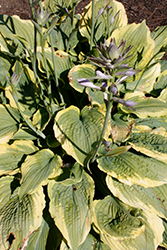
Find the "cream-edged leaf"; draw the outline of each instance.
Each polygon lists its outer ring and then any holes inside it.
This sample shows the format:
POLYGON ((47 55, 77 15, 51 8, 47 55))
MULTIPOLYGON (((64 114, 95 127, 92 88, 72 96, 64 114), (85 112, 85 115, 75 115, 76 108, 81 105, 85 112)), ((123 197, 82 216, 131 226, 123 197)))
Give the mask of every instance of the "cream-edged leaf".
POLYGON ((23 156, 29 154, 30 154, 38 150, 38 149, 34 144, 32 141, 26 141, 21 140, 17 141, 14 141, 13 144, 9 145, 10 144, 0 144, 0 175, 5 174, 12 174, 13 171, 18 170, 19 172, 19 164, 21 161, 23 156))
POLYGON ((65 186, 61 183, 57 183, 54 181, 50 181, 48 187, 48 192, 50 200, 50 208, 49 208, 51 215, 54 220, 56 225, 59 229, 66 240, 69 247, 74 250, 77 250, 80 245, 84 242, 90 230, 91 224, 91 205, 93 200, 94 192, 94 183, 92 179, 88 174, 84 173, 82 181, 73 185, 69 186, 65 186))
POLYGON ((37 153, 27 157, 24 163, 22 164, 21 169, 22 176, 20 189, 19 190, 19 195, 20 199, 25 195, 29 193, 29 194, 34 192, 39 186, 47 182, 48 178, 49 177, 59 175, 61 171, 59 171, 61 166, 62 166, 62 161, 59 155, 54 155, 54 154, 51 150, 47 149, 43 149, 37 152, 37 153))
POLYGON ((38 228, 41 224, 42 220, 42 211, 45 206, 45 201, 42 186, 38 191, 30 195, 26 195, 22 200, 19 200, 18 191, 19 188, 15 190, 15 191, 3 207, 0 206, 0 228, 1 234, 0 249, 9 249, 9 236, 14 236, 13 242, 10 249, 12 250, 19 249, 27 240, 32 232, 38 228))

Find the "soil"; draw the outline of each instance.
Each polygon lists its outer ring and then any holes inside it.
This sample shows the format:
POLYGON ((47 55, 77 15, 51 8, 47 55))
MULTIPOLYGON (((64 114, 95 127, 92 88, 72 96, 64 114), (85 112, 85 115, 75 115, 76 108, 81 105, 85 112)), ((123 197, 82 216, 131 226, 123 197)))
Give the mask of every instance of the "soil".
MULTIPOLYGON (((167 0, 119 0, 124 6, 126 10, 128 18, 128 23, 134 23, 132 22, 138 23, 145 19, 147 24, 151 31, 152 31, 158 26, 167 25, 167 0)), ((0 3, 0 14, 13 15, 18 15, 23 19, 31 19, 31 12, 29 2, 29 0, 1 0, 0 3)), ((84 9, 84 7, 91 1, 89 0, 81 0, 76 9, 77 14, 78 13, 82 13, 84 9)), ((167 250, 167 249, 160 247, 156 250, 167 250)), ((167 55, 163 58, 167 60, 167 55)))

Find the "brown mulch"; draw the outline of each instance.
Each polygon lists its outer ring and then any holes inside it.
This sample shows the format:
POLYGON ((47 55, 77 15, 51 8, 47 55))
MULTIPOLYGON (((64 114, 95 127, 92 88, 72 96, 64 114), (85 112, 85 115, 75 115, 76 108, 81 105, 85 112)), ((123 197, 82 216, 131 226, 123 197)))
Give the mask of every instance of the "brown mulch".
MULTIPOLYGON (((124 6, 126 10, 128 18, 129 23, 134 23, 132 22, 138 23, 145 19, 147 24, 151 31, 152 31, 158 26, 167 25, 167 0, 119 0, 124 6)), ((31 13, 30 9, 29 0, 0 0, 0 14, 13 15, 18 15, 23 19, 31 19, 31 13)), ((90 1, 91 0, 82 0, 78 5, 76 9, 77 12, 79 13, 83 12, 84 8, 90 1)), ((156 250, 164 250, 166 249, 160 247, 156 250)), ((166 54, 165 59, 167 59, 167 55, 166 54)))

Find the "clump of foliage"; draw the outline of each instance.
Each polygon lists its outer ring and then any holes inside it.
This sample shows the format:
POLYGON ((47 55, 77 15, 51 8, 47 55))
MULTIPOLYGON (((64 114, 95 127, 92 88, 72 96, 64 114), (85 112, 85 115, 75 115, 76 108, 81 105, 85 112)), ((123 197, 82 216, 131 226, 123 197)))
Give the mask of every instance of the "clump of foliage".
POLYGON ((20 249, 32 250, 38 249, 83 250, 87 249, 124 250, 156 249, 158 245, 167 247, 167 104, 167 61, 160 60, 167 49, 167 26, 159 27, 151 33, 144 21, 138 24, 128 24, 125 10, 122 4, 114 0, 106 2, 102 0, 94 0, 87 6, 82 14, 75 14, 76 0, 64 1, 56 0, 30 1, 33 20, 22 20, 17 16, 0 16, 0 134, 0 249, 20 249))

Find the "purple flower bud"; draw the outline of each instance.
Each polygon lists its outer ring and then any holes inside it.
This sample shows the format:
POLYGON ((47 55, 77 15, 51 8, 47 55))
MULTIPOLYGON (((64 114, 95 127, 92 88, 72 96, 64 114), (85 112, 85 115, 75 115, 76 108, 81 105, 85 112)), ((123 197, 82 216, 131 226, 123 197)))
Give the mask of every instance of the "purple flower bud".
POLYGON ((112 77, 113 76, 107 75, 106 75, 100 71, 98 70, 97 69, 96 74, 100 79, 111 79, 112 77))
POLYGON ((106 82, 102 82, 102 86, 101 87, 106 89, 107 87, 107 83, 106 82))
POLYGON ((77 80, 81 86, 87 87, 99 90, 101 90, 101 88, 93 84, 92 82, 85 78, 81 78, 77 79, 77 80))
POLYGON ((115 95, 117 95, 118 91, 117 87, 116 87, 112 84, 111 88, 111 92, 115 95))
POLYGON ((124 105, 128 107, 132 107, 136 105, 137 105, 137 103, 133 101, 129 100, 125 101, 124 105))

